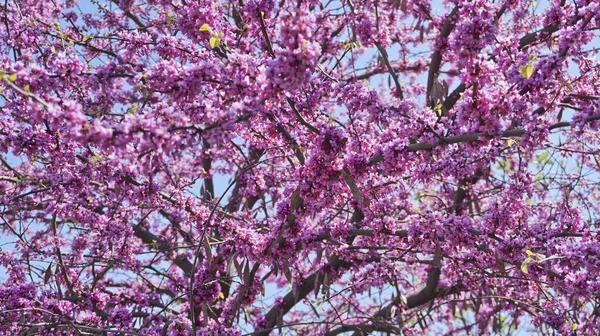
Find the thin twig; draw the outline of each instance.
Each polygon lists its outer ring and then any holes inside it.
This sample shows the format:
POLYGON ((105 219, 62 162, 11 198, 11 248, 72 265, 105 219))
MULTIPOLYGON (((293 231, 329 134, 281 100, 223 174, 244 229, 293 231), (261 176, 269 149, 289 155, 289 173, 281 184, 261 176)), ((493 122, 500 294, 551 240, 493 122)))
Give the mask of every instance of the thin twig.
POLYGON ((399 98, 404 101, 404 97, 401 85, 397 74, 390 63, 388 55, 386 50, 378 43, 375 44, 379 51, 382 57, 383 61, 387 68, 395 84, 397 93, 399 98))
POLYGON ((274 58, 275 56, 271 41, 268 34, 263 15, 259 10, 257 10, 258 18, 259 16, 260 27, 263 34, 265 38, 267 50, 270 56, 274 58))
POLYGON ((287 98, 287 101, 291 108, 294 113, 298 119, 298 120, 301 124, 305 126, 312 132, 316 134, 320 134, 320 131, 305 120, 300 114, 295 105, 295 103, 291 98, 287 98))

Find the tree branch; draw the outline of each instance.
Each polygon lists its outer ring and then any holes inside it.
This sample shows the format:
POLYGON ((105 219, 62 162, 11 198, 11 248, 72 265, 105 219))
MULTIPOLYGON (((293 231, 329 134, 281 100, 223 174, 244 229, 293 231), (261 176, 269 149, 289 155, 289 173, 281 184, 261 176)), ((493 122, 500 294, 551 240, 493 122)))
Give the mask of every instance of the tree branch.
MULTIPOLYGON (((434 83, 439 72, 441 64, 442 59, 441 50, 438 48, 432 56, 428 74, 427 85, 427 95, 426 99, 429 104, 430 97, 434 83)), ((453 20, 458 11, 458 6, 455 6, 448 16, 444 23, 439 35, 438 39, 438 43, 449 36, 454 27, 453 20)))
POLYGON ((390 63, 388 55, 386 49, 382 47, 379 43, 375 44, 381 55, 384 63, 386 66, 390 75, 391 75, 396 87, 396 91, 400 100, 404 100, 404 97, 402 89, 399 80, 398 76, 394 69, 390 63))
MULTIPOLYGON (((489 136, 482 132, 474 132, 455 136, 443 137, 431 143, 419 143, 411 144, 405 147, 406 152, 414 152, 432 149, 441 145, 447 145, 465 142, 476 141, 483 137, 492 138, 489 136)), ((512 129, 504 131, 501 136, 504 137, 522 137, 525 133, 525 129, 520 128, 516 129, 512 129)), ((552 130, 560 128, 569 127, 573 126, 573 122, 560 122, 549 126, 547 130, 552 130)), ((381 162, 384 158, 382 154, 370 157, 369 164, 373 164, 381 162)), ((600 120, 600 114, 595 114, 585 119, 584 122, 588 122, 600 120)))
MULTIPOLYGON (((175 249, 173 245, 160 237, 155 235, 145 228, 140 224, 133 226, 135 236, 141 239, 145 243, 154 247, 159 251, 165 253, 175 249)), ((193 267, 191 262, 187 258, 183 256, 177 256, 172 262, 179 267, 186 275, 190 275, 192 271, 193 267)))
MULTIPOLYGON (((298 302, 306 297, 311 291, 315 290, 315 285, 323 273, 323 269, 319 269, 311 274, 310 276, 302 281, 302 285, 290 291, 284 298, 283 303, 279 306, 272 307, 266 315, 267 324, 264 329, 255 333, 255 335, 266 336, 272 331, 280 317, 284 315, 292 309, 298 302)), ((333 270, 352 267, 352 263, 340 259, 338 255, 333 255, 329 260, 327 267, 333 270)), ((356 224, 360 222, 364 219, 364 215, 361 210, 356 209, 354 212, 350 220, 351 223, 356 224)), ((350 237, 347 241, 349 245, 353 241, 354 237, 350 237)))

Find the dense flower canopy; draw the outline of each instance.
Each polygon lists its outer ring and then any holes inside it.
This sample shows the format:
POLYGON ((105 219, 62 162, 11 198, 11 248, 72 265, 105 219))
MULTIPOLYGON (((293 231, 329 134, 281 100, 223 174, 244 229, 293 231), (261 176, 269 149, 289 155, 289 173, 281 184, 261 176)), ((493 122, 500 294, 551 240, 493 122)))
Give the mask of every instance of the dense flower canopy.
POLYGON ((481 334, 527 332, 594 335, 600 328, 600 160, 600 62, 600 2, 593 0, 532 1, 528 0, 371 0, 299 1, 247 0, 7 0, 0 5, 0 334, 81 335, 252 335, 481 334))

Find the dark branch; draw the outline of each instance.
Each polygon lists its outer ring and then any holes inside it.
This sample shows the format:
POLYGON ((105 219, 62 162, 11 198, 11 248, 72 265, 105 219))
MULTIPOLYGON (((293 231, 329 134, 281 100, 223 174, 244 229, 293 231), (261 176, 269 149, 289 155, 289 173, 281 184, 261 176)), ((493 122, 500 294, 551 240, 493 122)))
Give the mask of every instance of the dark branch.
MULTIPOLYGON (((441 51, 439 48, 433 53, 429 69, 427 84, 427 102, 429 102, 432 89, 435 81, 440 69, 442 58, 441 51)), ((442 28, 438 39, 438 43, 449 36, 454 27, 453 20, 458 11, 458 6, 455 6, 448 16, 442 28)))

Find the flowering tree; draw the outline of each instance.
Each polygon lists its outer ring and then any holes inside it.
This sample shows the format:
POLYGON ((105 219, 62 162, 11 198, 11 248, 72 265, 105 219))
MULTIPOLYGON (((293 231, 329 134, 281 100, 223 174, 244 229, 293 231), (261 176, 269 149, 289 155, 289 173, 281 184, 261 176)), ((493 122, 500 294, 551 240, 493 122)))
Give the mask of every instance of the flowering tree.
POLYGON ((566 0, 537 4, 527 0, 458 0, 435 3, 424 0, 363 1, 179 0, 5 0, 0 7, 0 154, 0 334, 5 335, 261 335, 276 334, 321 335, 501 333, 535 329, 541 332, 593 334, 600 328, 599 172, 600 64, 595 58, 600 20, 600 1, 566 0))

